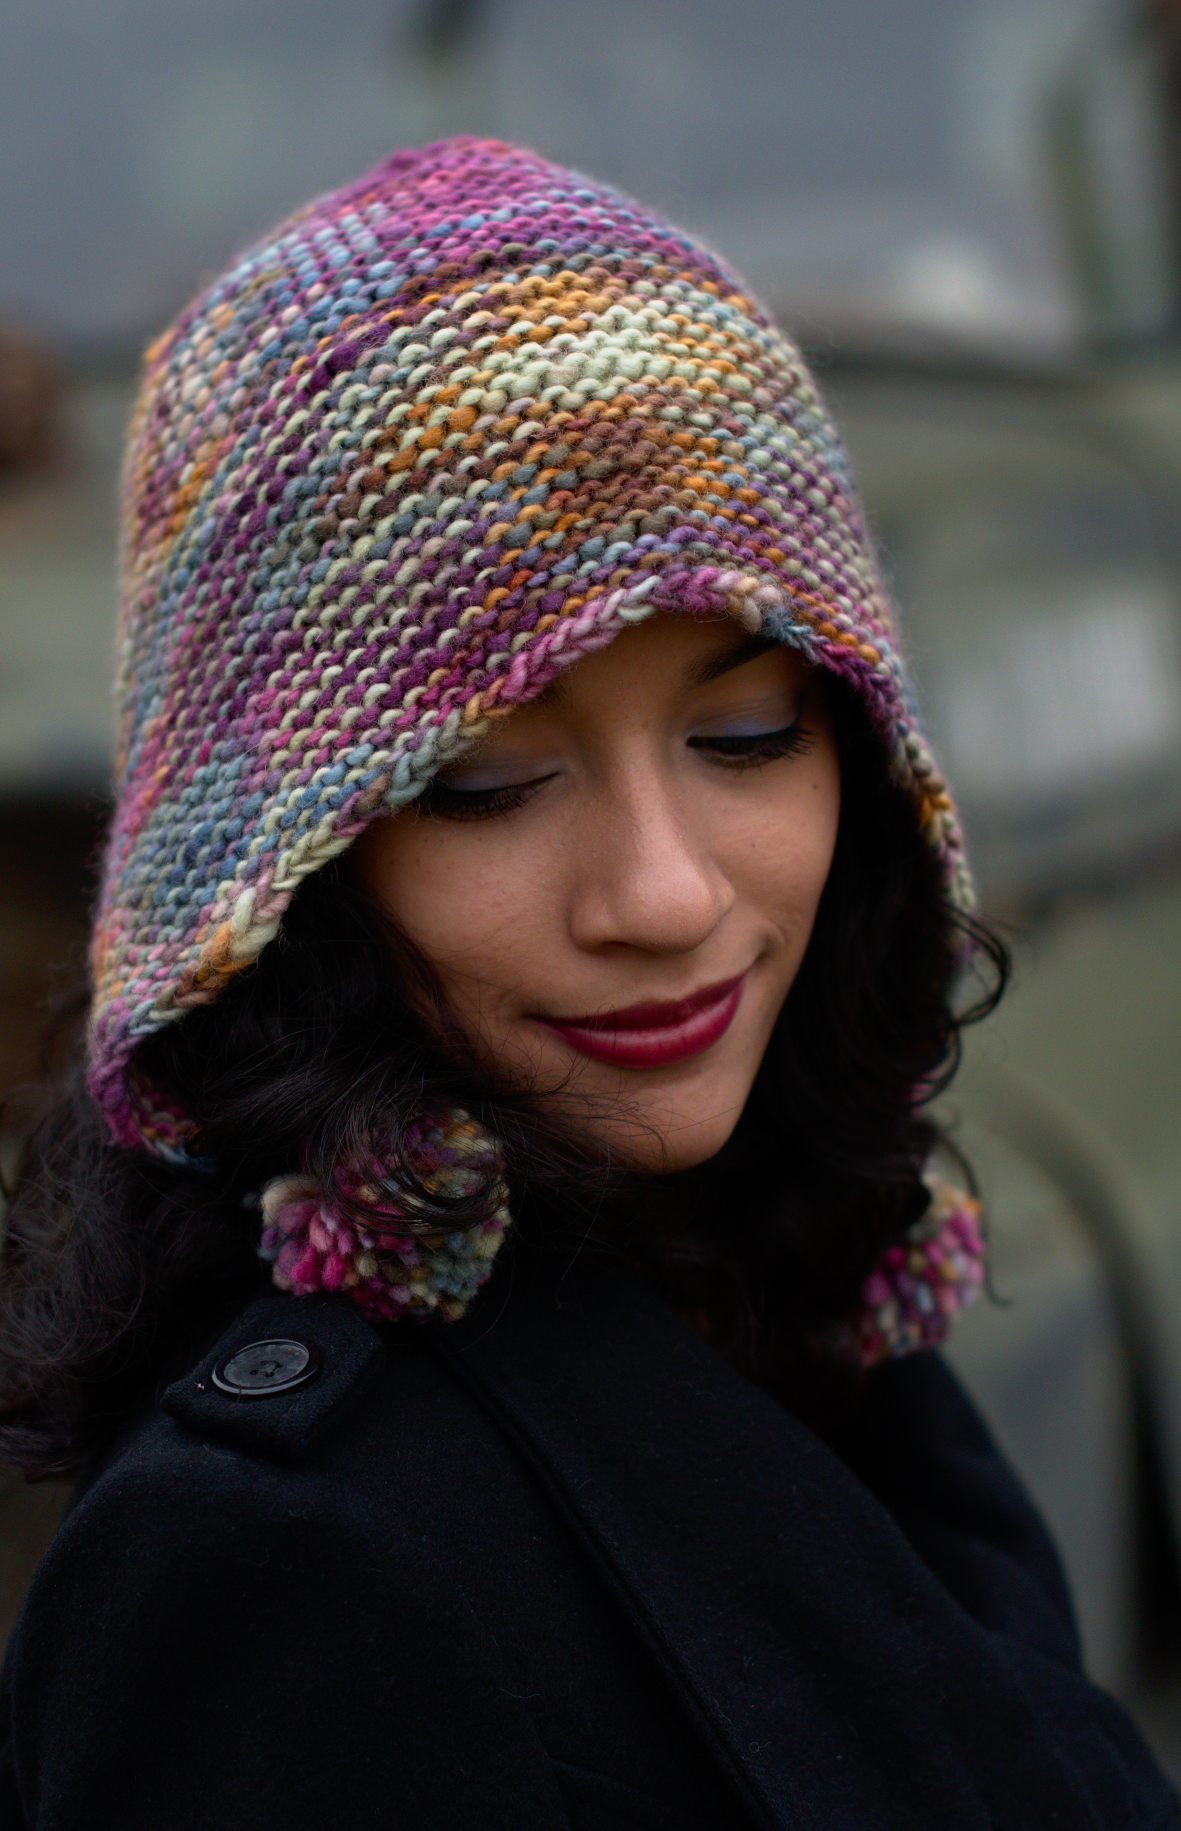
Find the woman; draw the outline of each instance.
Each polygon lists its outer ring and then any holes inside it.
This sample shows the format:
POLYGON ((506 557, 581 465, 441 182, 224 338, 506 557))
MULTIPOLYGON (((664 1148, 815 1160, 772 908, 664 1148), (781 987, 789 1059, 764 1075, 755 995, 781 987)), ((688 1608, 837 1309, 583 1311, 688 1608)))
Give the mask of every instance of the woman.
POLYGON ((1083 1678, 1067 1594, 1045 1533, 930 1345, 981 1278, 974 1205, 934 1178, 925 1102, 953 1067, 964 960, 1004 960, 974 920, 953 810, 918 731, 843 455, 799 357, 716 258, 609 191, 498 143, 455 141, 400 155, 294 218, 211 287, 151 351, 127 460, 118 794, 96 927, 88 1086, 41 1126, 10 1219, 2 1318, 5 1454, 34 1473, 79 1469, 79 1494, 35 1581, 6 1660, 2 1825, 592 1827, 1176 1825, 1181 1808, 1123 1714, 1083 1678))

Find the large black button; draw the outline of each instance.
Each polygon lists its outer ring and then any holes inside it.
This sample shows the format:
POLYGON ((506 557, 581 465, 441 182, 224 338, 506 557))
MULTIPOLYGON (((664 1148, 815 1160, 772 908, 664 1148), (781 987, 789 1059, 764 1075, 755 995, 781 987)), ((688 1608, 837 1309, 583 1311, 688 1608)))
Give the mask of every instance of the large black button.
POLYGON ((212 1374, 213 1384, 224 1392, 236 1397, 258 1397, 287 1392, 306 1383, 316 1375, 321 1363, 320 1351, 313 1345, 289 1338, 256 1341, 224 1358, 215 1365, 212 1374))

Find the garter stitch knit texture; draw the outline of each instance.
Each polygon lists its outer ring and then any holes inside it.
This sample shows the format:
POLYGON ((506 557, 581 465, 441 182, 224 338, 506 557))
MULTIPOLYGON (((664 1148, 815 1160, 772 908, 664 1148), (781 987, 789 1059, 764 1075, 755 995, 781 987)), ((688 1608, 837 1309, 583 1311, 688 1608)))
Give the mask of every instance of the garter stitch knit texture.
POLYGON ((971 900, 953 808, 914 719, 892 621, 839 440, 798 352, 714 255, 608 188, 497 142, 459 139, 401 153, 299 213, 247 252, 150 348, 125 469, 117 798, 93 945, 92 1087, 118 1141, 169 1156, 183 1148, 186 1116, 161 1109, 129 1072, 135 1043, 217 991, 273 937, 298 882, 343 850, 377 812, 408 802, 447 761, 567 666, 655 610, 733 615, 851 682, 867 706, 892 773, 911 797, 957 903, 971 900))

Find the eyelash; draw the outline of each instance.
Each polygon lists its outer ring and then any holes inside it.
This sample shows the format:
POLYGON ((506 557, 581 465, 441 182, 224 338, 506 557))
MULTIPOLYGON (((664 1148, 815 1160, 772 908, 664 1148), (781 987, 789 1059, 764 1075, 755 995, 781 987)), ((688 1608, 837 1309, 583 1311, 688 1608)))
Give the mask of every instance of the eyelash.
MULTIPOLYGON (((792 724, 778 731, 746 737, 689 738, 689 748, 709 754, 720 767, 732 771, 744 771, 781 758, 806 754, 814 742, 797 717, 792 724)), ((456 790, 435 779, 424 792, 419 802, 420 811, 428 817, 461 820, 485 818, 514 811, 523 805, 549 777, 542 777, 533 782, 481 790, 456 790)))
POLYGON ((484 790, 455 790, 436 780, 431 783, 419 800, 419 808, 427 817, 460 820, 476 819, 510 812, 520 807, 547 778, 541 778, 534 782, 484 790))
POLYGON ((802 728, 801 717, 799 713, 791 724, 777 731, 748 737, 722 736, 712 738, 692 738, 688 740, 690 748, 710 753, 721 766, 731 769, 742 770, 790 756, 801 756, 812 748, 812 735, 802 728))

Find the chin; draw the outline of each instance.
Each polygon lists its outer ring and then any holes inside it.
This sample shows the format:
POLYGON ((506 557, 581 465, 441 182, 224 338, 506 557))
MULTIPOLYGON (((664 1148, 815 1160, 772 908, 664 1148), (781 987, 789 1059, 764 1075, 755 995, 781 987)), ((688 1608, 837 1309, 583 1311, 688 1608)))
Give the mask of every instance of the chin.
POLYGON ((732 1136, 741 1112, 741 1103, 704 1114, 654 1112, 647 1124, 643 1115, 636 1115, 630 1123, 596 1128, 615 1159, 624 1161, 632 1168, 650 1173, 669 1174, 697 1167, 716 1155, 732 1136))
MULTIPOLYGON (((758 1063, 758 1057, 733 1064, 716 1064, 714 1073, 704 1073, 702 1058, 644 1076, 624 1076, 602 1065, 588 1062, 545 1064, 552 1074, 551 1091, 542 1098, 554 1113, 573 1122, 583 1137, 595 1143, 614 1162, 645 1173, 671 1173, 692 1169, 714 1157, 732 1137, 752 1087, 758 1063)), ((548 1078, 535 1059, 519 1069, 521 1083, 538 1091, 538 1081, 548 1078)))

